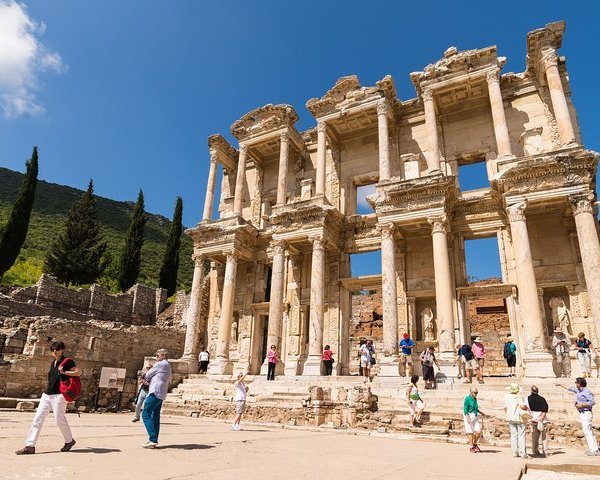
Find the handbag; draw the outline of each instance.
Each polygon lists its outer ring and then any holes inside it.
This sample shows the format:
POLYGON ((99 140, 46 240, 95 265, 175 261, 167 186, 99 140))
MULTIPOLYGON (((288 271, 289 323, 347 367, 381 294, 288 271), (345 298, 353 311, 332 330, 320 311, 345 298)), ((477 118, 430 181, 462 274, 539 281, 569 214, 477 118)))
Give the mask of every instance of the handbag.
POLYGON ((376 363, 376 359, 373 357, 370 358, 370 363, 371 365, 375 365, 376 363))
MULTIPOLYGON (((62 374, 59 385, 60 392, 68 403, 72 403, 80 396, 81 388, 82 384, 79 376, 66 376, 66 380, 62 380, 62 374)), ((64 369, 64 365, 71 359, 67 358, 60 364, 64 369)))

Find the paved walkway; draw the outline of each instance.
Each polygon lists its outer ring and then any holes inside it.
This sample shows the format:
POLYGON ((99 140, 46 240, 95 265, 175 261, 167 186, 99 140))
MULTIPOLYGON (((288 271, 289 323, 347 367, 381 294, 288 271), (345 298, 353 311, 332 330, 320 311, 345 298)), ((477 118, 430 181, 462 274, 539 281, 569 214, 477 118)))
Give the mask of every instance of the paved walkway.
MULTIPOLYGON (((182 417, 164 417, 159 448, 155 450, 142 449, 139 445, 147 439, 142 423, 131 423, 129 414, 85 414, 68 416, 77 442, 71 453, 61 453, 62 439, 51 416, 47 420, 34 456, 15 456, 13 451, 21 447, 33 417, 32 413, 0 412, 0 479, 117 479, 167 480, 207 478, 211 480, 232 479, 249 480, 271 478, 299 479, 330 478, 366 478, 373 480, 408 478, 425 478, 464 479, 467 471, 485 472, 486 479, 517 480, 524 462, 513 458, 505 447, 484 447, 484 454, 470 454, 467 446, 425 441, 398 439, 386 434, 352 435, 329 431, 321 432, 244 424, 241 432, 232 432, 226 423, 182 417)), ((534 460, 529 463, 563 464, 578 463, 600 465, 600 457, 586 457, 581 450, 561 449, 547 459, 534 460)))

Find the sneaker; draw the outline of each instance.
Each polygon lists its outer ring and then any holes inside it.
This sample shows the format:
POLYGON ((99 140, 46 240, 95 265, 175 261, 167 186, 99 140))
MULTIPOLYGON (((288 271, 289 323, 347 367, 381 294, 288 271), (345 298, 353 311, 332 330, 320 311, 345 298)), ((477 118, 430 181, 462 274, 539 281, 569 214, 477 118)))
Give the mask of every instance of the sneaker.
POLYGON ((35 454, 35 447, 33 446, 26 446, 16 451, 15 452, 16 455, 22 455, 35 454))
POLYGON ((64 444, 65 445, 61 448, 61 452, 67 452, 71 450, 71 449, 76 443, 75 439, 71 439, 73 440, 69 442, 64 444))
POLYGON ((521 458, 524 459, 528 459, 530 458, 529 455, 525 454, 521 455, 521 458))
POLYGON ((158 444, 156 442, 148 441, 140 446, 142 446, 142 448, 146 448, 151 449, 156 448, 158 444))
POLYGON ((133 422, 131 423, 139 422, 140 420, 140 418, 134 417, 131 421, 133 422))
POLYGON ((240 431, 241 429, 239 425, 232 425, 231 430, 234 431, 240 431))
POLYGON ((600 451, 596 450, 598 451, 588 451, 587 450, 586 455, 591 456, 600 456, 600 451))
POLYGON ((477 451, 477 453, 481 452, 481 450, 478 445, 476 445, 474 447, 476 453, 477 451))
POLYGON ((477 451, 474 446, 471 446, 470 448, 470 452, 473 453, 477 453, 477 451))

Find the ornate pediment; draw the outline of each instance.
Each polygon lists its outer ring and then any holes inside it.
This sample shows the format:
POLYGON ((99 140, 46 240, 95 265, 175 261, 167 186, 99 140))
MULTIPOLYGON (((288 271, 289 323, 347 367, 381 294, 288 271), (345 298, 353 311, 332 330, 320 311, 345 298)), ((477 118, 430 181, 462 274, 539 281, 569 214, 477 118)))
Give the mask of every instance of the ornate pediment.
POLYGON ((292 127, 299 118, 295 110, 291 105, 285 104, 276 105, 269 104, 251 111, 246 114, 234 123, 231 127, 232 133, 240 142, 248 138, 278 130, 287 127, 292 127))
POLYGON ((562 40, 566 24, 564 20, 547 24, 542 28, 531 31, 527 35, 527 46, 526 69, 527 74, 537 78, 543 84, 545 84, 544 68, 541 66, 541 62, 544 57, 548 55, 555 55, 555 53, 562 45, 562 40))
POLYGON ((391 100, 395 100, 396 92, 392 77, 388 75, 378 82, 375 87, 362 87, 356 75, 342 76, 328 92, 324 96, 319 99, 315 98, 311 98, 306 104, 307 109, 317 118, 341 110, 379 98, 386 97, 391 100))

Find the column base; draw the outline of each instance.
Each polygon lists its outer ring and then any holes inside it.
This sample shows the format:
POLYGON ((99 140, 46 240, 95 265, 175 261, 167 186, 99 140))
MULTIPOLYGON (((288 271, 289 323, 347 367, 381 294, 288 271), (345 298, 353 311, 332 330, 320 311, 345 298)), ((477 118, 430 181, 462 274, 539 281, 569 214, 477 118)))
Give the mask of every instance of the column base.
POLYGON ((379 371, 378 376, 383 377, 400 377, 400 367, 399 360, 397 355, 392 355, 394 356, 384 357, 379 364, 379 371))
POLYGON ((452 352, 440 352, 436 354, 436 356, 439 364, 439 368, 436 374, 436 381, 443 383, 446 382, 453 383, 457 373, 457 368, 454 364, 455 358, 455 354, 452 352))
POLYGON ((556 376, 553 367, 553 357, 548 351, 529 351, 524 353, 524 372, 526 378, 555 378, 556 376))
POLYGON ((317 356, 309 356, 305 362, 302 374, 304 376, 320 376, 322 367, 322 359, 321 354, 317 356))
POLYGON ((199 363, 196 357, 188 356, 184 356, 179 359, 183 362, 187 363, 188 367, 187 371, 189 375, 190 374, 197 374, 199 370, 199 363))
MULTIPOLYGON (((284 375, 285 370, 285 366, 284 362, 280 361, 278 361, 275 370, 275 374, 276 376, 280 375, 284 375)), ((268 362, 266 358, 265 360, 261 366, 260 370, 260 374, 266 376, 268 372, 268 362)))
POLYGON ((217 358, 209 363, 208 375, 231 375, 233 372, 233 362, 227 359, 223 358, 217 358))

